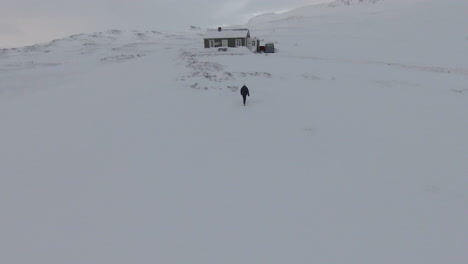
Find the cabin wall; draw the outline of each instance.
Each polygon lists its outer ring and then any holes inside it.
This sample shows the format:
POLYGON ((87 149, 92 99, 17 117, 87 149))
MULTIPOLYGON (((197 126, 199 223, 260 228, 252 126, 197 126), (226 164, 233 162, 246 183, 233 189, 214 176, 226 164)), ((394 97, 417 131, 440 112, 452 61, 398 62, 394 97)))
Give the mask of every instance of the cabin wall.
POLYGON ((209 48, 209 40, 215 40, 215 47, 222 47, 222 40, 228 40, 228 47, 236 47, 235 44, 236 39, 241 39, 241 46, 247 46, 247 39, 245 38, 226 38, 222 39, 204 39, 204 46, 205 48, 209 48))

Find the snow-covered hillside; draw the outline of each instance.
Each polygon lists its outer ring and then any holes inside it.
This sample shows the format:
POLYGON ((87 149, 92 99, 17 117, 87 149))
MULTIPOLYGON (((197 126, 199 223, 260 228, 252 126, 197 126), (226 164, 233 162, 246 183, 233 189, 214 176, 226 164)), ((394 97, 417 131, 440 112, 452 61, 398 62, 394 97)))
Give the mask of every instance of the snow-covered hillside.
POLYGON ((374 4, 384 0, 335 0, 328 4, 329 7, 335 7, 341 5, 348 5, 367 4, 374 4))
MULTIPOLYGON (((295 17, 299 15, 302 16, 306 16, 317 15, 317 12, 324 11, 330 11, 330 8, 334 8, 336 7, 357 5, 364 4, 364 6, 368 6, 370 4, 375 4, 381 2, 385 0, 335 0, 326 2, 322 4, 315 4, 294 9, 294 10, 281 13, 268 13, 259 15, 254 17, 249 20, 248 24, 252 25, 255 24, 268 22, 275 21, 283 19, 290 19, 295 17)), ((398 0, 396 1, 402 1, 398 0)))
POLYGON ((29 47, 0 50, 0 262, 9 264, 38 263, 97 263, 350 263, 416 264, 465 263, 468 259, 468 209, 468 30, 468 2, 461 0, 381 0, 374 4, 310 6, 279 15, 266 16, 247 25, 262 42, 275 42, 278 54, 254 54, 243 48, 223 52, 202 48, 202 32, 112 31, 79 35, 29 47), (245 83, 252 94, 243 107, 239 89, 245 83))

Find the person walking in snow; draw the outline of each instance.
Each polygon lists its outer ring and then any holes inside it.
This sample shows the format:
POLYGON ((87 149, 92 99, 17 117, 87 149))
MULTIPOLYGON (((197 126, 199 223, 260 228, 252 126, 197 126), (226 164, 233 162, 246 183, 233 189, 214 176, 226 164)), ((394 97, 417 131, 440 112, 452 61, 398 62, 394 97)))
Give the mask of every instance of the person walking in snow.
POLYGON ((243 97, 243 99, 244 107, 246 104, 246 97, 249 96, 250 96, 249 91, 249 90, 245 85, 241 88, 240 92, 243 97))

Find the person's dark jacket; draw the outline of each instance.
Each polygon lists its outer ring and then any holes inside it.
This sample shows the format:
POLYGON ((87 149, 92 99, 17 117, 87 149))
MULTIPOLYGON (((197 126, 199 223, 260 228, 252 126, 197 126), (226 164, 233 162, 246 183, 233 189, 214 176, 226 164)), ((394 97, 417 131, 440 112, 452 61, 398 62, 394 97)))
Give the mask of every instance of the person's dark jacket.
POLYGON ((249 91, 249 90, 245 85, 241 88, 240 92, 242 96, 250 96, 249 91))

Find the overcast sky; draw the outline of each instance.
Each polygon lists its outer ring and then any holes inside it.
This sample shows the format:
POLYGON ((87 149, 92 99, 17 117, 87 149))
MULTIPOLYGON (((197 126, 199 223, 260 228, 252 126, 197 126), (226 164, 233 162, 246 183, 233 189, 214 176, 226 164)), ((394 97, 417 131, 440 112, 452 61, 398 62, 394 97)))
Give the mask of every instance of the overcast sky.
POLYGON ((9 47, 33 44, 80 33, 100 31, 111 29, 147 29, 165 31, 181 31, 192 25, 204 28, 222 25, 244 24, 254 15, 271 12, 278 12, 320 2, 326 2, 331 0, 0 0, 0 47, 9 47))

